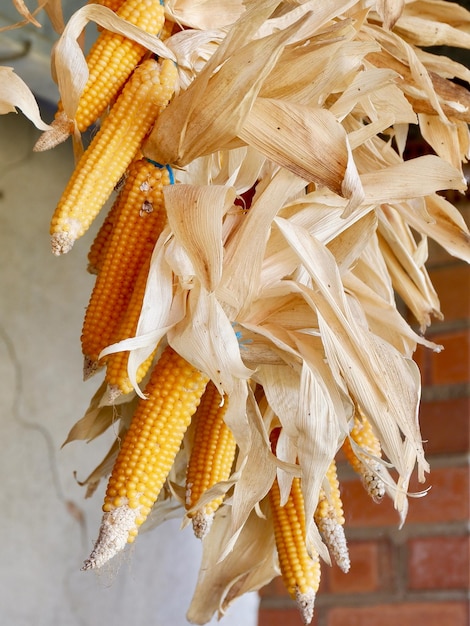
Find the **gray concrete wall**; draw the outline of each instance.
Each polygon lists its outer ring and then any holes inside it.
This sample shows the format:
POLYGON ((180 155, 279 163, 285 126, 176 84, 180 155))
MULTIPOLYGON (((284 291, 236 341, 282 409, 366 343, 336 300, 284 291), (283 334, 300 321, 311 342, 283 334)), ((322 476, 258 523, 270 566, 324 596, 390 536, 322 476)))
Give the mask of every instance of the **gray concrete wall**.
MULTIPOLYGON (((115 561, 102 573, 79 572, 98 530, 104 486, 90 500, 84 500, 84 489, 78 486, 73 474, 76 469, 81 480, 100 461, 113 436, 88 444, 76 442, 60 448, 71 426, 81 417, 99 380, 82 383, 82 359, 79 340, 84 311, 94 279, 85 271, 87 250, 94 232, 76 244, 71 254, 56 259, 50 252, 48 231, 51 214, 72 169, 71 145, 65 144, 48 153, 32 154, 32 146, 39 133, 21 114, 0 115, 0 439, 2 443, 0 455, 0 624, 7 626, 141 626, 186 626, 185 614, 194 587, 200 556, 200 545, 189 528, 181 532, 177 520, 141 535, 129 555, 115 561)), ((256 626, 257 620, 258 594, 251 594, 235 603, 221 621, 221 626, 256 626)))

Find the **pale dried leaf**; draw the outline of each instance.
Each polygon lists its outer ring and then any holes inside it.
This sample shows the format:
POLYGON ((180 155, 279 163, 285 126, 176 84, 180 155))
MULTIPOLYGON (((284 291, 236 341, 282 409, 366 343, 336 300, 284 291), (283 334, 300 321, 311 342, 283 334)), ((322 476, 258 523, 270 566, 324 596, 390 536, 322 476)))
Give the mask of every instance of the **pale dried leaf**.
POLYGON ((221 286, 217 293, 219 300, 225 303, 225 308, 231 311, 231 316, 234 320, 242 310, 248 309, 251 302, 255 298, 260 287, 260 271, 263 261, 264 252, 271 228, 272 220, 284 203, 304 188, 305 184, 303 180, 286 170, 281 169, 271 179, 264 190, 256 193, 250 210, 244 218, 239 229, 226 245, 222 282, 221 286))
POLYGON ((226 0, 222 3, 218 0, 167 0, 165 4, 165 10, 172 21, 185 26, 206 31, 212 29, 230 25, 242 14, 245 9, 245 3, 241 0, 226 0))
POLYGON ((13 68, 4 66, 0 66, 0 114, 6 114, 12 112, 17 112, 16 107, 20 109, 27 118, 31 120, 38 129, 43 130, 47 130, 51 127, 42 120, 37 102, 32 92, 26 84, 15 72, 13 68))
POLYGON ((194 595, 186 617, 191 623, 206 624, 216 612, 221 619, 230 605, 236 598, 249 591, 254 591, 265 585, 279 574, 277 554, 269 509, 266 502, 261 505, 262 517, 253 510, 239 535, 233 551, 222 560, 218 560, 220 556, 219 546, 223 545, 232 525, 232 507, 224 506, 217 511, 209 536, 203 544, 203 556, 194 595))
POLYGON ((239 344, 231 323, 213 293, 208 292, 202 285, 197 284, 188 292, 187 309, 185 317, 167 332, 168 341, 178 353, 200 370, 209 376, 222 394, 232 392, 235 378, 248 379, 252 371, 245 367, 241 358, 239 344))
POLYGON ((167 186, 164 190, 165 206, 167 211, 169 225, 179 243, 186 251, 195 269, 197 277, 201 282, 206 290, 213 291, 219 283, 222 273, 222 224, 224 215, 232 205, 235 198, 235 192, 233 188, 214 185, 207 186, 178 184, 167 186))
POLYGON ((295 25, 286 31, 280 31, 261 39, 250 41, 246 38, 253 35, 257 24, 261 22, 263 5, 274 3, 262 2, 258 10, 246 12, 229 33, 216 52, 186 91, 180 93, 160 115, 144 147, 144 154, 160 163, 170 163, 182 167, 198 157, 225 148, 243 145, 236 137, 262 85, 264 79, 275 64, 295 25), (243 73, 238 72, 240 67, 246 68, 243 73))
POLYGON ((467 185, 463 177, 458 170, 442 159, 434 155, 425 155, 382 169, 362 174, 361 178, 365 195, 364 204, 372 204, 391 203, 407 199, 413 199, 422 196, 427 196, 437 191, 448 189, 466 190, 467 185))
POLYGON ((403 11, 405 4, 405 0, 378 0, 376 4, 376 9, 379 15, 383 21, 384 28, 388 29, 392 29, 395 25, 397 21, 400 17, 403 11))
POLYGON ((271 99, 257 98, 239 134, 242 139, 256 148, 272 160, 307 181, 313 181, 330 189, 349 200, 348 205, 350 212, 359 205, 363 198, 362 186, 353 160, 346 133, 334 115, 324 109, 271 99))

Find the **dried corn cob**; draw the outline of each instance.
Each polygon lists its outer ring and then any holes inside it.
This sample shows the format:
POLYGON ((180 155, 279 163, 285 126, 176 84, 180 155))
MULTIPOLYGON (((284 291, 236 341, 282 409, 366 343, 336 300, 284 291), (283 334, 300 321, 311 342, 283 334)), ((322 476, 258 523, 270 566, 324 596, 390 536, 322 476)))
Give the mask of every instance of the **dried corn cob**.
POLYGON ((318 554, 309 555, 305 541, 305 523, 304 502, 299 478, 294 478, 292 484, 290 495, 284 506, 280 507, 280 492, 278 483, 276 478, 269 493, 270 502, 273 518, 275 539, 278 552, 282 577, 287 590, 298 606, 304 623, 309 624, 313 617, 315 597, 320 583, 320 563, 318 554))
POLYGON ((342 449, 348 461, 353 469, 361 478, 366 489, 371 497, 376 501, 380 501, 383 497, 385 493, 385 486, 380 474, 382 465, 372 457, 381 458, 381 443, 375 434, 369 421, 358 409, 354 416, 354 423, 350 434, 350 438, 346 438, 343 444, 342 449), (352 447, 350 439, 357 444, 363 452, 357 451, 352 447))
MULTIPOLYGON (((188 464, 186 478, 186 497, 185 506, 188 511, 196 506, 201 495, 207 490, 219 482, 229 478, 235 457, 236 445, 235 439, 231 431, 225 423, 224 418, 228 404, 228 398, 222 398, 214 383, 209 382, 195 416, 196 423, 193 446, 188 464)), ((192 519, 195 535, 201 539, 208 533, 215 512, 223 501, 223 496, 216 498, 189 514, 192 519)))
POLYGON ((99 568, 122 549, 137 536, 140 525, 145 521, 163 486, 179 449, 186 430, 209 380, 168 346, 163 352, 154 369, 145 390, 147 399, 141 399, 134 415, 109 479, 103 507, 104 514, 98 539, 89 558, 85 563, 83 569, 99 568))
MULTIPOLYGON (((114 99, 126 81, 146 52, 145 48, 139 44, 121 35, 107 30, 103 30, 87 55, 87 63, 89 71, 89 77, 80 98, 75 118, 78 129, 84 131, 101 116, 114 99)), ((164 9, 163 2, 159 0, 105 0, 100 2, 116 11, 117 15, 151 34, 158 35, 164 25, 164 9)))
POLYGON ((111 112, 78 163, 53 215, 50 232, 53 253, 58 255, 70 251, 75 240, 84 234, 110 195, 114 187, 128 167, 161 109, 166 106, 174 90, 177 76, 177 70, 172 61, 164 60, 161 67, 157 61, 149 59, 136 69, 114 106, 111 112))
POLYGON ((118 216, 111 235, 101 270, 98 276, 87 308, 81 336, 83 354, 85 355, 86 373, 92 373, 97 367, 101 351, 114 340, 120 322, 128 307, 137 277, 141 268, 150 258, 156 241, 166 221, 163 194, 163 187, 171 182, 167 168, 159 168, 146 159, 139 159, 131 164, 124 187, 116 200, 118 216))
POLYGON ((333 459, 327 471, 326 478, 329 487, 327 491, 323 488, 320 491, 320 496, 314 516, 317 525, 338 566, 345 572, 349 571, 350 567, 350 562, 346 539, 343 526, 345 522, 337 474, 336 462, 333 459))

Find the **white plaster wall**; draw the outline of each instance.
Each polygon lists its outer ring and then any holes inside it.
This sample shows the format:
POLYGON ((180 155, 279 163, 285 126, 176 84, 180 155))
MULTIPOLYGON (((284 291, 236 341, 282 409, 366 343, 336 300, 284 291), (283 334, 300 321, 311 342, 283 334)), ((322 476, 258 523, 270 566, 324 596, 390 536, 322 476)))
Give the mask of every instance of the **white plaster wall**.
MULTIPOLYGON (((92 499, 84 500, 84 491, 73 478, 74 469, 82 480, 99 461, 110 443, 110 438, 88 444, 77 441, 61 449, 61 445, 74 422, 81 417, 99 381, 81 382, 82 360, 79 339, 84 311, 94 279, 85 271, 87 249, 94 232, 76 244, 72 252, 58 259, 50 253, 48 229, 51 215, 72 168, 71 146, 67 144, 43 154, 31 153, 38 131, 19 114, 0 115, 0 442, 0 624, 7 626, 141 626, 185 626, 187 610, 199 567, 200 545, 189 528, 180 532, 178 520, 140 535, 131 554, 109 566, 103 574, 79 571, 89 552, 98 529, 104 485, 92 499)), ((221 626, 255 626, 257 622, 258 594, 250 594, 233 605, 221 622, 221 626)))

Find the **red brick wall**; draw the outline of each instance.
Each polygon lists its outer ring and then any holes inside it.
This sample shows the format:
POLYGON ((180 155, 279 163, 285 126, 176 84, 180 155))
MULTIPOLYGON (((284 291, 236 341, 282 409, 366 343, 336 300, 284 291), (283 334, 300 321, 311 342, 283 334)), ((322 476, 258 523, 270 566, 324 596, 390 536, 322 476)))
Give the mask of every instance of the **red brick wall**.
MULTIPOLYGON (((432 245, 429 266, 431 278, 439 294, 444 321, 433 323, 425 335, 446 349, 439 354, 419 349, 415 355, 423 376, 421 415, 421 428, 431 472, 425 485, 432 487, 424 498, 410 499, 409 513, 404 527, 399 531, 396 512, 387 498, 377 505, 369 499, 359 481, 344 463, 338 464, 346 521, 346 528, 352 565, 349 574, 344 574, 336 567, 323 566, 321 583, 312 624, 316 626, 469 626, 470 547, 468 526, 470 519, 468 452, 470 447, 470 266, 447 255, 440 247, 432 245)), ((279 578, 261 592, 259 626, 301 626, 302 622, 296 608, 283 589, 279 578)), ((460 206, 465 217, 470 217, 470 205, 465 203, 460 206)), ((410 489, 421 490, 423 486, 415 482, 410 489)))

